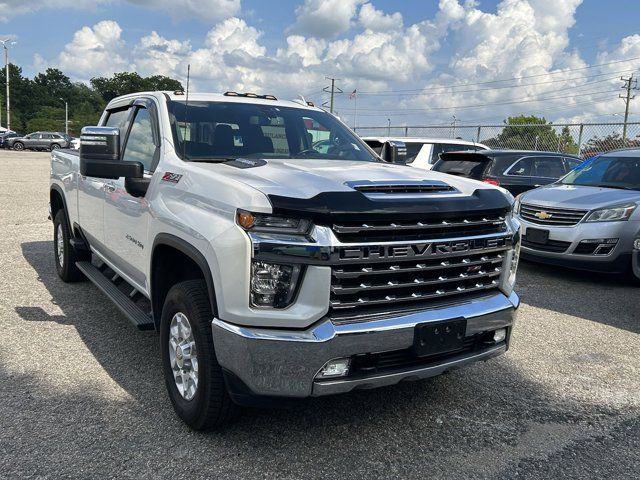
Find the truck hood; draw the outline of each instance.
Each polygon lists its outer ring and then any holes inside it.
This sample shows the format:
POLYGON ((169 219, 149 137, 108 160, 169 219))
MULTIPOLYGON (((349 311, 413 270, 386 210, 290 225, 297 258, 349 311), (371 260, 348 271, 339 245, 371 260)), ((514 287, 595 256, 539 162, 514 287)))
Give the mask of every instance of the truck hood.
POLYGON ((555 207, 584 210, 590 210, 615 205, 640 201, 640 191, 635 191, 598 187, 571 185, 556 185, 554 184, 527 192, 521 198, 523 203, 528 203, 552 208, 555 207))
POLYGON ((347 183, 370 182, 382 184, 386 182, 395 183, 406 181, 411 182, 429 180, 442 181, 453 187, 462 194, 469 195, 478 189, 490 189, 494 187, 476 181, 401 165, 355 161, 317 160, 304 159, 298 160, 270 160, 258 162, 258 166, 248 168, 227 163, 215 166, 224 169, 225 174, 266 194, 299 198, 311 198, 318 194, 328 192, 350 192, 354 190, 347 183))
POLYGON ((251 160, 239 159, 221 164, 197 164, 217 175, 222 175, 253 188, 264 194, 271 204, 274 213, 289 216, 301 216, 324 222, 340 219, 349 220, 395 220, 400 216, 405 219, 434 218, 446 218, 454 214, 492 214, 501 215, 510 209, 514 198, 506 191, 478 181, 400 165, 354 161, 318 160, 305 159, 295 160, 251 160), (430 187, 436 185, 436 191, 419 192, 411 191, 379 191, 390 185, 398 185, 415 187, 416 183, 430 187), (355 186, 364 184, 374 187, 375 192, 357 190, 355 186), (447 192, 442 186, 453 188, 447 192))

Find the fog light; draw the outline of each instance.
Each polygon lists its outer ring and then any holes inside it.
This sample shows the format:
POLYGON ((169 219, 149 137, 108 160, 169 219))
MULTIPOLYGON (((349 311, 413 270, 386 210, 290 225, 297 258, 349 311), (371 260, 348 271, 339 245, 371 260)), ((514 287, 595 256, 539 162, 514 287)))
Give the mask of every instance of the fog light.
POLYGON ((292 303, 301 268, 299 265, 280 265, 256 261, 252 263, 251 272, 251 305, 259 307, 265 307, 284 308, 292 303))
POLYGON ((637 250, 640 250, 640 238, 638 238, 634 240, 633 244, 633 248, 637 250))
POLYGON ((343 358, 331 360, 324 365, 315 378, 329 378, 346 376, 348 374, 350 366, 350 358, 343 358))
POLYGON ((494 334, 493 339, 495 343, 499 343, 504 341, 506 338, 506 329, 502 328, 504 329, 499 329, 494 332, 494 334))

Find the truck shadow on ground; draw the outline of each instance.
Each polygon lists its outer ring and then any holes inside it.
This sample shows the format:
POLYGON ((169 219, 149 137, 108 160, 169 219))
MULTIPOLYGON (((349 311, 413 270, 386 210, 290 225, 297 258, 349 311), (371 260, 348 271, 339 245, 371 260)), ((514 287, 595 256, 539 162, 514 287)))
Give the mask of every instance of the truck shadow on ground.
MULTIPOLYGON (((107 454, 86 461, 104 463, 105 467, 118 460, 117 455, 130 444, 145 454, 139 459, 128 456, 130 464, 144 468, 156 461, 175 462, 189 467, 197 475, 212 476, 214 465, 230 474, 241 468, 258 476, 302 477, 312 463, 319 463, 319 472, 340 477, 375 470, 381 477, 388 467, 390 476, 403 476, 426 464, 450 474, 450 453, 477 456, 479 451, 497 448, 515 441, 533 423, 560 423, 570 425, 590 420, 596 411, 598 415, 616 415, 616 411, 548 394, 537 384, 524 377, 509 355, 423 382, 401 384, 394 387, 305 401, 287 410, 250 410, 235 424, 220 432, 194 435, 173 414, 162 379, 157 334, 137 331, 91 283, 65 284, 56 276, 50 242, 28 242, 21 245, 24 257, 32 267, 62 313, 51 316, 44 308, 18 306, 14 309, 25 322, 52 322, 73 326, 95 359, 109 376, 132 397, 130 401, 116 402, 82 393, 77 396, 41 386, 43 380, 27 379, 27 384, 36 385, 41 404, 37 409, 70 426, 65 432, 75 439, 67 446, 57 446, 66 456, 85 455, 72 450, 73 445, 91 442, 108 450, 107 454), (399 461, 408 451, 422 451, 421 456, 399 461), (70 417, 81 417, 86 427, 72 425, 70 417), (63 410, 54 407, 62 403, 70 407, 63 410), (183 441, 184 447, 166 450, 183 441), (363 464, 369 465, 365 470, 357 470, 363 464)), ((43 438, 35 433, 38 442, 51 442, 52 434, 43 438)), ((507 455, 495 465, 514 460, 507 455)), ((6 376, 0 363, 0 379, 6 376)), ((27 430, 33 430, 36 425, 26 425, 27 430)), ((488 457, 487 466, 495 461, 488 457)))
POLYGON ((562 267, 546 265, 522 260, 519 266, 517 290, 523 302, 532 306, 597 322, 636 333, 640 333, 640 302, 632 299, 640 299, 640 283, 635 284, 631 276, 580 271, 562 267))

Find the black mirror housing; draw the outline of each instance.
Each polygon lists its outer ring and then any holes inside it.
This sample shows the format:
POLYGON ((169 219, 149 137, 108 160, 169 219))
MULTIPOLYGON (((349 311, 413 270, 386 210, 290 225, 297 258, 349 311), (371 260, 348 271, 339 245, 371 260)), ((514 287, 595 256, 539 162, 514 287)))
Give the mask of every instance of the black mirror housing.
POLYGON ((396 140, 389 140, 383 145, 381 157, 385 160, 395 164, 403 164, 403 165, 407 163, 407 150, 406 145, 404 142, 396 140))
POLYGON ((130 178, 143 178, 144 168, 141 162, 125 162, 120 160, 120 134, 118 128, 108 127, 84 127, 81 132, 80 143, 80 173, 84 176, 107 179, 130 178))

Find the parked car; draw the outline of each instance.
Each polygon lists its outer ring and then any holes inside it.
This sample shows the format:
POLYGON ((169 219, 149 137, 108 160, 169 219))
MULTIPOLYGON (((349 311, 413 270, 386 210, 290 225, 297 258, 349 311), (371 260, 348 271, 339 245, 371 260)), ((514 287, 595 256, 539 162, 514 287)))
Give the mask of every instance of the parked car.
POLYGON ((611 152, 601 155, 573 171, 554 184, 527 192, 517 197, 514 210, 523 227, 521 256, 539 262, 589 270, 616 273, 630 271, 633 247, 640 247, 638 239, 640 228, 640 170, 640 149, 611 152))
POLYGON ((161 362, 169 397, 178 415, 194 429, 214 427, 232 418, 234 404, 285 403, 298 399, 379 387, 428 377, 506 352, 519 300, 514 288, 518 258, 519 225, 511 215, 513 196, 493 186, 383 162, 340 120, 320 108, 253 94, 196 94, 188 107, 183 93, 151 92, 115 98, 107 106, 98 127, 83 127, 80 150, 52 151, 50 196, 56 270, 64 282, 88 278, 139 328, 159 331, 161 362), (327 135, 328 143, 314 144, 313 139, 327 135))
POLYGON ((22 135, 16 132, 12 131, 5 131, 0 134, 0 148, 8 148, 7 144, 9 139, 14 138, 21 137, 22 135))
POLYGON ((551 152, 500 150, 489 150, 480 152, 451 152, 442 154, 439 161, 433 166, 433 170, 445 173, 474 179, 505 188, 515 196, 528 190, 552 183, 565 175, 580 164, 583 160, 574 156, 551 152))
POLYGON ((23 150, 27 149, 34 150, 53 150, 61 148, 69 148, 71 144, 70 139, 64 134, 56 132, 35 132, 24 136, 11 138, 7 140, 7 147, 16 150, 23 150))
POLYGON ((483 144, 457 139, 420 138, 406 137, 363 137, 363 139, 375 152, 386 160, 391 160, 385 157, 386 153, 385 144, 392 142, 398 142, 403 143, 406 147, 406 163, 414 167, 430 170, 437 161, 441 153, 453 151, 470 151, 486 150, 489 148, 483 144))

